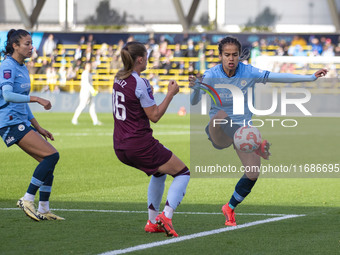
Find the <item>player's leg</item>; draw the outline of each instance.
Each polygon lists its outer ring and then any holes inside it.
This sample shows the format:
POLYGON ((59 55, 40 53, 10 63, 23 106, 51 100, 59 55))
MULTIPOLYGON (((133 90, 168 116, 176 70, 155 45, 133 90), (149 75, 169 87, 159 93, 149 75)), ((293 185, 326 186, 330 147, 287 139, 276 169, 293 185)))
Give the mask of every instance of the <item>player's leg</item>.
POLYGON ((234 211, 237 205, 240 203, 248 196, 256 182, 259 175, 259 173, 261 162, 260 156, 258 156, 255 152, 247 153, 237 150, 236 151, 244 167, 245 171, 244 175, 240 179, 236 185, 234 192, 230 198, 229 203, 225 204, 222 208, 222 212, 223 212, 226 218, 225 225, 230 226, 236 226, 235 213, 234 211))
POLYGON ((93 125, 98 125, 100 124, 98 120, 97 113, 96 115, 95 107, 94 98, 91 98, 90 100, 89 113, 93 122, 93 125))
POLYGON ((78 119, 80 115, 85 108, 87 104, 89 99, 86 97, 87 98, 81 97, 80 96, 80 101, 78 106, 75 111, 74 115, 72 119, 72 124, 77 125, 78 123, 78 119))
POLYGON ((186 192, 186 190, 190 177, 190 172, 186 165, 175 155, 173 153, 169 161, 161 166, 159 168, 158 172, 171 175, 174 178, 168 192, 166 204, 162 214, 158 215, 156 219, 158 224, 163 227, 168 236, 178 236, 178 235, 173 228, 172 224, 172 220, 173 214, 177 207, 181 202, 186 192))
POLYGON ((48 200, 50 195, 53 178, 53 174, 55 166, 59 159, 59 154, 56 149, 35 131, 31 130, 18 142, 18 146, 34 158, 39 161, 39 163, 34 172, 29 186, 26 193, 23 198, 18 201, 18 205, 27 213, 25 206, 27 204, 28 210, 33 214, 31 218, 35 219, 34 216, 38 216, 34 206, 34 200, 36 193, 38 189, 45 194, 41 194, 40 201, 44 202, 41 206, 40 202, 38 211, 42 206, 44 207, 43 211, 49 211, 49 205, 48 200))
POLYGON ((156 217, 157 217, 159 213, 160 205, 162 198, 164 192, 165 182, 167 176, 166 174, 156 173, 151 177, 148 189, 148 214, 149 218, 145 227, 145 231, 148 232, 152 233, 159 232, 164 232, 164 230, 160 228, 158 224, 156 224, 156 217))
POLYGON ((233 140, 235 132, 241 127, 241 126, 237 124, 232 122, 232 121, 224 111, 220 110, 212 117, 209 123, 208 128, 206 128, 206 132, 214 147, 218 149, 223 149, 228 147, 233 144, 233 140))

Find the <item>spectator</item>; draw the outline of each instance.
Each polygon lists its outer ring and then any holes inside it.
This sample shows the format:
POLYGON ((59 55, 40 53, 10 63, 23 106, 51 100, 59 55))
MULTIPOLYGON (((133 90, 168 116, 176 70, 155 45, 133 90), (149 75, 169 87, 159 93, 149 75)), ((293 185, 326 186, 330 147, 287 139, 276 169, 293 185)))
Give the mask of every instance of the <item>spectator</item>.
MULTIPOLYGON (((183 57, 183 53, 181 49, 181 45, 180 43, 176 43, 175 45, 174 54, 173 52, 173 57, 177 58, 181 58, 183 57)), ((174 64, 175 65, 174 68, 179 69, 185 68, 184 67, 184 62, 182 61, 175 61, 174 64)))
POLYGON ((297 35, 295 36, 294 36, 292 41, 291 42, 291 46, 294 46, 299 45, 303 47, 307 45, 307 44, 306 40, 302 37, 298 35, 297 35))
POLYGON ((153 69, 157 69, 161 67, 160 59, 161 55, 159 50, 159 46, 156 44, 152 53, 150 60, 153 59, 152 66, 153 69))
POLYGON ((42 60, 42 66, 37 70, 37 74, 46 74, 46 71, 49 66, 48 60, 45 58, 42 60))
POLYGON ((187 43, 187 47, 186 51, 184 55, 186 56, 184 57, 196 57, 197 55, 197 53, 195 49, 194 43, 192 39, 189 39, 187 43))
POLYGON ((123 68, 123 64, 120 56, 116 55, 114 55, 113 54, 112 59, 110 63, 110 69, 113 70, 119 70, 123 68))
POLYGON ((75 48, 74 59, 75 61, 82 58, 83 52, 81 43, 80 45, 79 43, 76 49, 75 48))
POLYGON ((57 46, 55 41, 54 40, 54 36, 53 34, 49 34, 49 35, 45 42, 44 41, 43 50, 43 55, 46 56, 51 57, 53 53, 53 52, 56 48, 57 46))
POLYGON ((165 57, 167 53, 168 49, 168 42, 166 41, 162 41, 159 45, 159 50, 161 57, 165 57))
POLYGON ((93 34, 89 34, 88 37, 86 44, 89 45, 93 46, 97 43, 96 42, 94 38, 93 34))
POLYGON ((315 37, 311 39, 311 55, 314 56, 320 56, 322 53, 323 49, 318 38, 315 37))
POLYGON ((65 65, 63 65, 59 68, 58 73, 58 77, 59 85, 61 89, 64 88, 65 88, 67 79, 67 71, 65 65))
POLYGON ((259 43, 258 41, 254 41, 252 44, 252 48, 251 50, 250 57, 251 63, 253 63, 257 57, 261 55, 261 52, 259 47, 259 43))
POLYGON ((321 55, 327 57, 333 57, 335 55, 334 52, 334 45, 333 47, 332 42, 330 38, 327 38, 325 41, 325 43, 323 47, 323 51, 321 55))
POLYGON ((79 69, 79 67, 73 67, 72 65, 68 67, 66 75, 66 80, 69 81, 75 80, 77 77, 77 72, 79 69))
POLYGON ((87 44, 87 46, 83 56, 84 59, 85 57, 85 62, 91 62, 94 56, 93 55, 93 49, 91 44, 87 44))

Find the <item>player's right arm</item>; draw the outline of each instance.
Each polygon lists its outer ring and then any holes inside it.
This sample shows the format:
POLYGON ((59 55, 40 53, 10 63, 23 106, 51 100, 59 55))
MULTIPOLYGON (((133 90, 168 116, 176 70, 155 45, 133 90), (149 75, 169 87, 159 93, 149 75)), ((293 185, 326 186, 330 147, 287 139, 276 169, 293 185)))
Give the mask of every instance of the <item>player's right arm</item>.
POLYGON ((2 87, 3 99, 7 102, 22 103, 35 102, 39 103, 41 105, 47 110, 51 109, 51 105, 50 101, 39 97, 35 96, 24 95, 13 92, 13 88, 11 85, 7 84, 2 87))
POLYGON ((208 72, 205 72, 204 75, 202 78, 201 75, 193 76, 195 75, 190 75, 189 78, 189 88, 190 88, 194 91, 191 93, 190 100, 191 105, 195 105, 199 103, 203 94, 205 93, 204 91, 200 89, 201 87, 201 83, 203 79, 204 76, 205 79, 208 74, 209 76, 208 72))
POLYGON ((168 85, 168 91, 162 103, 159 105, 154 104, 153 106, 143 108, 146 114, 149 119, 150 120, 155 123, 159 121, 166 111, 169 105, 173 98, 179 91, 179 87, 176 81, 172 80, 171 80, 168 85))

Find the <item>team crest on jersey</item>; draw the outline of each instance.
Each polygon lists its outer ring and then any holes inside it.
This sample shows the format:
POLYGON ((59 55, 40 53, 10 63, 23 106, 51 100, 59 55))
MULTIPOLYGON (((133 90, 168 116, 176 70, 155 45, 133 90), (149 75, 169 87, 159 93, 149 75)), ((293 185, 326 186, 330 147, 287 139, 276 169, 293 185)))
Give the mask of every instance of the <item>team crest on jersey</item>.
POLYGON ((19 132, 20 131, 24 131, 25 130, 25 126, 22 124, 21 123, 18 127, 19 132))
POLYGON ((154 100, 153 93, 152 94, 152 89, 149 85, 147 88, 147 93, 148 91, 149 97, 153 100, 154 100))
POLYGON ((4 70, 3 73, 3 77, 6 79, 10 79, 11 77, 11 70, 4 70))
POLYGON ((242 80, 241 82, 241 86, 244 87, 247 85, 247 81, 246 80, 242 80))

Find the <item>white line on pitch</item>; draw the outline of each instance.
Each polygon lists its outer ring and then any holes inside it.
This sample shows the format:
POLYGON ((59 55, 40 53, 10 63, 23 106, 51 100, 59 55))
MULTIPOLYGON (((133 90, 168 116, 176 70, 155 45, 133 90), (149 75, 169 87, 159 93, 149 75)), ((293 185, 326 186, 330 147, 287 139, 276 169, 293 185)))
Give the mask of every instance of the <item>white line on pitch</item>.
MULTIPOLYGON (((105 210, 85 209, 58 209, 52 208, 51 210, 55 211, 82 212, 89 212, 108 213, 149 213, 146 211, 137 211, 117 210, 105 210)), ((175 212, 175 214, 182 214, 201 215, 222 215, 222 213, 220 212, 175 212)), ((256 213, 237 213, 237 215, 241 215, 260 216, 284 216, 288 214, 274 214, 256 213)), ((18 208, 0 208, 0 210, 5 210, 3 211, 12 210, 21 210, 18 208)))
POLYGON ((110 251, 99 254, 100 255, 112 255, 123 254, 127 253, 146 249, 164 245, 175 243, 183 241, 207 236, 221 233, 240 229, 253 226, 272 222, 279 221, 291 218, 300 217, 306 215, 285 215, 285 216, 256 221, 243 224, 233 227, 226 227, 209 231, 206 231, 197 233, 176 238, 172 238, 167 240, 155 242, 144 244, 139 245, 123 249, 110 251))

